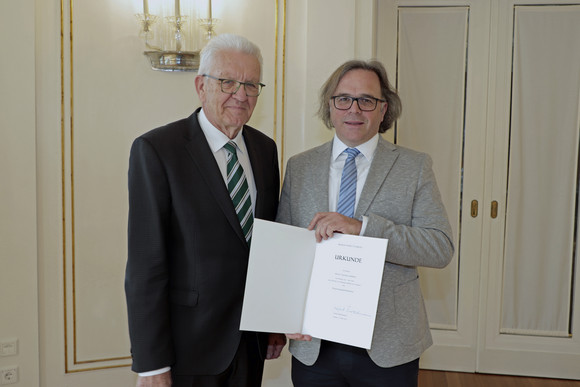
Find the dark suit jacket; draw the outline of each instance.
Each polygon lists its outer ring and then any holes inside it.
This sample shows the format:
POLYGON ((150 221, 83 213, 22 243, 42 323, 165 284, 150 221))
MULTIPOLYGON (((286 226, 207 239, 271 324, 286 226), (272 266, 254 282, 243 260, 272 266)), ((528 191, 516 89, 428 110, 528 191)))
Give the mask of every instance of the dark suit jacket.
MULTIPOLYGON (((216 374, 225 370, 233 358, 241 336, 239 328, 249 251, 226 186, 197 118, 198 110, 190 117, 153 130, 135 139, 131 151, 129 169, 129 200, 128 255, 125 285, 134 372, 143 372, 170 366, 176 374, 216 374)), ((243 133, 253 171, 257 191, 255 218, 274 220, 276 215, 280 185, 277 150, 274 141, 260 132, 248 126, 244 126, 243 133)))

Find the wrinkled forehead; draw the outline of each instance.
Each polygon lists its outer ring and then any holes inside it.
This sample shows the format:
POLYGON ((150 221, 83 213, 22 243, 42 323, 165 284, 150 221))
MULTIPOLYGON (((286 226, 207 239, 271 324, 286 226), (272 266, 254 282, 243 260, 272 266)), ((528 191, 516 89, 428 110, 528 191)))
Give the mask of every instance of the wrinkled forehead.
POLYGON ((378 76, 374 71, 362 69, 354 69, 345 73, 339 81, 334 92, 335 95, 369 96, 373 96, 378 98, 382 97, 381 92, 380 80, 378 76))
POLYGON ((227 50, 217 52, 214 60, 212 70, 216 76, 241 81, 259 82, 261 78, 261 67, 258 59, 253 55, 239 51, 227 50))

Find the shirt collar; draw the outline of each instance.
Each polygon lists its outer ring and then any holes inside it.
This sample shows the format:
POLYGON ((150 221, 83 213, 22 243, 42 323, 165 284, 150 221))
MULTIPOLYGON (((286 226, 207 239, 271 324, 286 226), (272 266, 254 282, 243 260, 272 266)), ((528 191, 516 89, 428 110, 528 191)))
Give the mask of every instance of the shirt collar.
POLYGON ((198 114, 198 121, 211 149, 214 153, 222 149, 224 145, 230 141, 235 142, 239 150, 245 149, 240 145, 243 140, 243 128, 240 130, 235 138, 231 140, 222 132, 210 123, 202 108, 198 114))
MULTIPOLYGON (((355 147, 360 151, 360 152, 367 160, 372 161, 373 156, 378 144, 379 139, 379 135, 378 133, 366 142, 355 147)), ((332 160, 336 160, 344 151, 345 149, 350 148, 345 144, 335 135, 333 140, 332 155, 332 160)))

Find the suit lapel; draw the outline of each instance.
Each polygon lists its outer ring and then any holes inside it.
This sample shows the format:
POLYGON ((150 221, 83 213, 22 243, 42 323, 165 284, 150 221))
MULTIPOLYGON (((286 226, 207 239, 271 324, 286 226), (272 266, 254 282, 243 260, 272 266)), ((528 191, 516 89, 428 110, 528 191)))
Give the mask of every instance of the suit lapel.
POLYGON ((380 189, 399 154, 397 148, 392 144, 385 140, 379 135, 379 141, 369 171, 367 178, 360 197, 358 205, 355 212, 355 218, 359 219, 361 217, 366 213, 370 205, 380 189))
POLYGON ((229 194, 218 166, 204 134, 199 125, 197 118, 198 109, 193 115, 189 117, 189 131, 190 137, 185 145, 186 149, 190 155, 194 163, 198 168, 200 174, 212 193, 213 198, 214 197, 228 221, 240 239, 246 241, 229 194))
POLYGON ((325 212, 329 211, 329 177, 330 165, 332 154, 332 146, 333 142, 330 141, 318 147, 316 151, 312 153, 312 158, 309 162, 309 164, 313 170, 306 173, 312 173, 313 179, 313 184, 312 188, 315 194, 314 195, 316 201, 313 207, 318 211, 325 212))

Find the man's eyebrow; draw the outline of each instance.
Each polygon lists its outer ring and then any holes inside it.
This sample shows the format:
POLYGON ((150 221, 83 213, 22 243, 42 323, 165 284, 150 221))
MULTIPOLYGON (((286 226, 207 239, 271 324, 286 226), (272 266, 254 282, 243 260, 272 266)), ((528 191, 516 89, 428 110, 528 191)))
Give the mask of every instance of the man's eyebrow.
POLYGON ((335 96, 339 96, 341 97, 345 96, 355 98, 366 98, 379 99, 379 100, 382 98, 378 98, 372 95, 364 93, 358 96, 354 96, 350 94, 346 93, 340 93, 335 95, 335 96))

